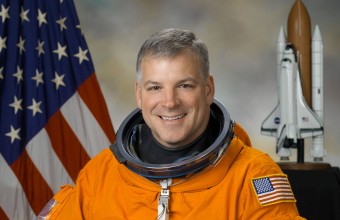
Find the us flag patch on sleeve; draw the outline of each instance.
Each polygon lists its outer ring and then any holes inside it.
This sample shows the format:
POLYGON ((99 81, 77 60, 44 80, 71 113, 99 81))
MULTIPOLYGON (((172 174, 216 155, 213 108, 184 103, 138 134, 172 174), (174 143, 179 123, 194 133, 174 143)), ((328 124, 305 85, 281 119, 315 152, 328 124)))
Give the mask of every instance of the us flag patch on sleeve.
POLYGON ((292 192, 290 184, 287 178, 287 175, 281 174, 275 174, 277 175, 273 175, 256 178, 252 178, 251 180, 254 191, 260 204, 260 205, 265 206, 277 203, 286 202, 296 202, 293 192, 292 192))

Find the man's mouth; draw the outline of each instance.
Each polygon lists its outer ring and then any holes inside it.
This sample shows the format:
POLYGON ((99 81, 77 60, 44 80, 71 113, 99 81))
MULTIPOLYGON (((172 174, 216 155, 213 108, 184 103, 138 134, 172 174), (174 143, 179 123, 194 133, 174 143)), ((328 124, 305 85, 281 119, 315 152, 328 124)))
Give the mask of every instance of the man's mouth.
POLYGON ((164 120, 168 120, 168 121, 180 119, 184 117, 186 115, 184 114, 180 115, 174 116, 169 117, 171 116, 159 116, 164 120))

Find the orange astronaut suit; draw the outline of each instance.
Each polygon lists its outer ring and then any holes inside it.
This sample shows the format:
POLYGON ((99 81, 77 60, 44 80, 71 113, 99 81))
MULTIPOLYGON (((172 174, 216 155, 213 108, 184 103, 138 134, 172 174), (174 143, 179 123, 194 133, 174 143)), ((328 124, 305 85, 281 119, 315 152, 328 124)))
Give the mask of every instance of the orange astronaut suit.
MULTIPOLYGON (((170 220, 203 219, 225 220, 230 219, 281 219, 303 219, 298 213, 293 195, 286 177, 274 161, 267 155, 257 150, 252 148, 248 137, 244 130, 236 124, 234 129, 235 135, 226 153, 217 165, 189 178, 184 181, 181 179, 173 180, 173 184, 170 188, 169 211, 170 220), (283 178, 288 186, 285 193, 280 193, 275 197, 261 197, 261 184, 265 184, 271 178, 270 182, 273 186, 276 177, 283 178)), ((121 220, 132 219, 153 220, 157 218, 157 209, 161 186, 131 171, 117 161, 110 149, 106 149, 88 163, 80 173, 74 187, 70 185, 63 186, 61 191, 56 194, 40 215, 46 219, 117 219, 121 220)))

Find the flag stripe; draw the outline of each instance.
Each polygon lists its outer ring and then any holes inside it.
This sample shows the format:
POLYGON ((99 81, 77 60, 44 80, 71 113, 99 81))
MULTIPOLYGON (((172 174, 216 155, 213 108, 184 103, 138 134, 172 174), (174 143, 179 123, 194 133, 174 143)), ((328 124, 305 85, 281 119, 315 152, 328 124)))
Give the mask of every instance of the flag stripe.
POLYGON ((282 201, 280 202, 285 201, 289 201, 294 200, 294 197, 290 196, 281 196, 271 199, 266 200, 261 203, 263 204, 272 203, 278 201, 282 201))
POLYGON ((1 194, 0 199, 0 206, 2 209, 10 219, 32 219, 35 215, 30 206, 27 206, 28 203, 27 198, 17 178, 13 172, 7 164, 2 155, 0 153, 0 167, 1 179, 0 190, 1 194), (12 190, 14 186, 16 190, 12 190))
POLYGON ((3 220, 8 220, 9 219, 3 210, 1 206, 0 207, 0 219, 3 220))
MULTIPOLYGON (((290 188, 280 189, 282 188, 278 189, 276 187, 276 191, 275 192, 291 192, 291 189, 290 188)), ((274 192, 266 192, 266 193, 259 194, 259 198, 262 197, 269 195, 274 194, 274 192)))
POLYGON ((0 93, 0 219, 6 218, 13 219, 36 219, 36 216, 62 184, 74 184, 79 172, 88 160, 115 140, 115 136, 106 104, 98 84, 89 50, 81 30, 80 25, 73 0, 49 1, 38 1, 34 0, 16 1, 0 0, 1 12, 3 17, 0 25, 0 93))
POLYGON ((98 123, 98 122, 77 93, 65 103, 61 109, 62 114, 79 141, 86 151, 89 156, 92 157, 98 154, 98 152, 109 146, 110 143, 107 136, 98 123), (81 119, 86 118, 86 121, 81 119))
POLYGON ((31 205, 32 209, 37 215, 40 211, 53 195, 53 193, 43 178, 40 173, 34 165, 31 159, 28 155, 26 151, 22 151, 24 152, 20 156, 20 158, 15 161, 11 166, 12 169, 21 184, 21 185, 25 192, 27 199, 31 205))
POLYGON ((288 197, 286 198, 290 197, 293 198, 293 197, 290 192, 285 192, 287 193, 281 192, 283 193, 273 193, 269 195, 263 196, 259 196, 259 200, 264 201, 265 201, 270 198, 271 198, 288 197))
POLYGON ((54 194, 59 191, 60 187, 61 186, 67 183, 73 183, 71 178, 66 171, 63 165, 54 151, 47 133, 45 129, 43 129, 27 144, 26 150, 28 154, 31 158, 33 162, 44 178, 50 187, 54 194))
POLYGON ((78 173, 83 166, 88 162, 90 158, 77 138, 74 134, 72 130, 60 111, 58 111, 52 116, 48 122, 45 127, 51 141, 53 149, 58 156, 71 178, 75 182, 78 173))
POLYGON ((102 94, 95 74, 93 74, 78 88, 78 92, 100 125, 105 133, 111 144, 112 143, 113 143, 115 139, 115 134, 109 115, 104 98, 102 94), (88 92, 91 91, 97 91, 96 93, 92 92, 88 92), (93 101, 96 100, 95 102, 93 101))

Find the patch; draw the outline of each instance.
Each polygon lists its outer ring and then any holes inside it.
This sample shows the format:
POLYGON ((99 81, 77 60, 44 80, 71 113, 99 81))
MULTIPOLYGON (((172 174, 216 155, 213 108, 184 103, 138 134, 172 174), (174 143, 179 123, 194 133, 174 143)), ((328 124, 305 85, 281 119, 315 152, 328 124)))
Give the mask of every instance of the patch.
POLYGON ((260 205, 265 206, 278 203, 285 202, 296 202, 293 192, 292 192, 290 184, 287 178, 287 175, 281 174, 275 174, 277 175, 273 175, 257 178, 252 178, 251 180, 253 187, 255 193, 260 204, 260 205))

